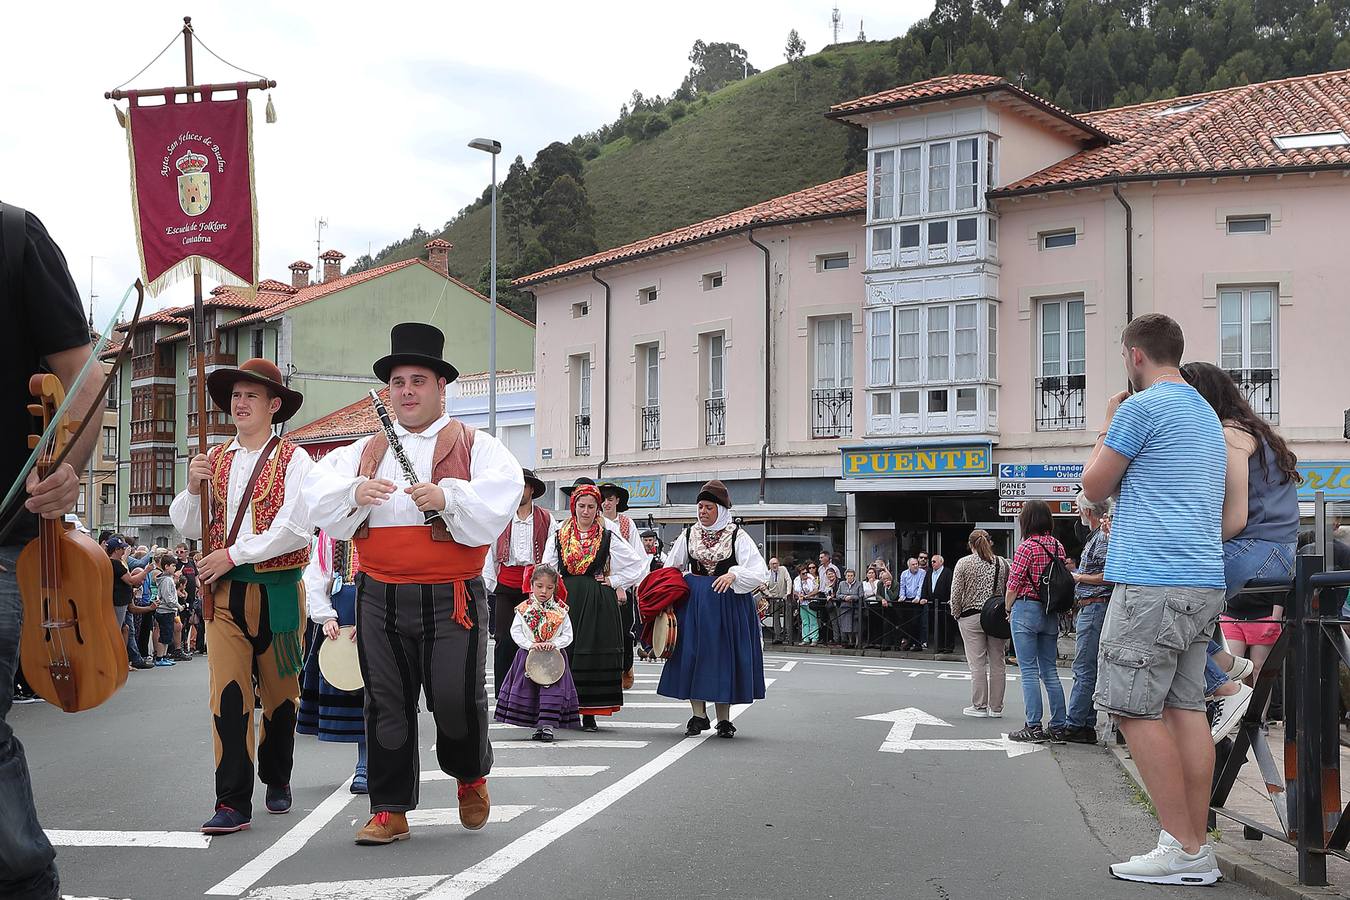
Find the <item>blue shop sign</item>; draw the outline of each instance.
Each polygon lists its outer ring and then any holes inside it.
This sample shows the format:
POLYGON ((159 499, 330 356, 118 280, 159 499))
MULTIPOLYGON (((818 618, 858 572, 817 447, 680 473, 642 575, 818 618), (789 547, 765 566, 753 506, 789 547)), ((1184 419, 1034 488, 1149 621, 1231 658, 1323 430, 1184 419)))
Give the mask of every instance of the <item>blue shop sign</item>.
POLYGON ((1064 464, 1000 464, 998 468, 998 477, 1003 480, 1067 481, 1081 483, 1084 465, 1079 463, 1066 463, 1064 464))
POLYGON ((662 505, 662 487, 664 475, 654 477, 622 477, 606 478, 605 481, 613 483, 629 491, 629 507, 657 507, 662 505))
POLYGON ((1297 468, 1303 480, 1298 489, 1299 500, 1313 501, 1317 491, 1323 491, 1327 500, 1350 501, 1350 461, 1299 461, 1297 468))
POLYGON ((991 444, 842 448, 842 474, 844 478, 912 478, 966 476, 988 476, 992 474, 991 444))

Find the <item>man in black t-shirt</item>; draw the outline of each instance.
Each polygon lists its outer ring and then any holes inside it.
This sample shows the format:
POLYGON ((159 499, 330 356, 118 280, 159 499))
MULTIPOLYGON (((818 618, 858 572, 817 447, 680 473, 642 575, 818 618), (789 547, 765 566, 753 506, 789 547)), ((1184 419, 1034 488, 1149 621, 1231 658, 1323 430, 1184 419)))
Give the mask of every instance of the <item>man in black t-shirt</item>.
MULTIPOLYGON (((89 332, 80 298, 61 252, 38 219, 16 207, 0 204, 0 302, 6 327, 0 329, 0 491, 7 490, 22 469, 28 455, 27 438, 36 425, 27 410, 29 377, 45 368, 72 386, 91 353, 89 332)), ((5 815, 0 816, 0 845, 5 851, 4 866, 0 871, 0 896, 10 900, 52 900, 60 895, 54 851, 38 823, 23 748, 6 719, 11 709, 13 677, 18 664, 22 609, 14 567, 23 545, 36 534, 37 516, 57 519, 74 509, 79 491, 78 471, 86 464, 100 429, 90 427, 62 466, 41 480, 31 471, 25 483, 28 496, 20 510, 0 510, 0 528, 11 525, 0 543, 0 718, 0 796, 4 796, 5 815)), ((81 387, 70 411, 80 419, 89 413, 101 384, 96 372, 81 387)))
POLYGON ((132 603, 134 594, 146 577, 146 569, 137 569, 134 573, 127 571, 126 560, 129 549, 125 541, 119 537, 113 536, 106 542, 105 547, 112 565, 112 601, 116 620, 125 637, 131 666, 138 669, 153 668, 152 664, 146 661, 138 652, 134 642, 130 640, 127 625, 128 610, 132 603))
POLYGON ((179 542, 175 551, 179 574, 183 577, 185 590, 184 599, 185 605, 180 615, 183 626, 181 646, 184 653, 205 652, 204 626, 201 602, 198 591, 198 574, 196 561, 191 557, 186 543, 179 542), (190 636, 190 631, 194 626, 196 630, 190 636))

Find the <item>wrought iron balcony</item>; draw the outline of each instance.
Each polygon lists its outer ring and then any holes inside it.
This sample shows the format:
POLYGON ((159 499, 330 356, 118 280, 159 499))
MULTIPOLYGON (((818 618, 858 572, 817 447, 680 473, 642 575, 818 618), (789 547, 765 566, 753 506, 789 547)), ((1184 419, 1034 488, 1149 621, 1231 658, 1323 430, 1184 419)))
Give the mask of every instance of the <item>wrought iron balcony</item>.
POLYGON ((1085 406, 1086 384, 1085 374, 1037 378, 1035 383, 1036 405, 1036 431, 1073 430, 1083 430, 1086 426, 1085 406))
POLYGON ((642 409, 642 438, 641 445, 643 450, 654 450, 660 448, 660 427, 661 415, 659 406, 647 406, 642 409))
POLYGON ((1255 412, 1272 424, 1278 424, 1279 416, 1279 396, 1278 369, 1263 369, 1227 370, 1255 412))
POLYGON ((836 438, 849 436, 852 430, 853 389, 847 388, 815 389, 811 393, 811 406, 812 438, 836 438))
POLYGON ((589 413, 575 416, 574 425, 574 456, 586 456, 590 455, 591 418, 589 413))
POLYGON ((726 445, 726 433, 725 398, 711 398, 705 400, 705 444, 709 446, 726 445))

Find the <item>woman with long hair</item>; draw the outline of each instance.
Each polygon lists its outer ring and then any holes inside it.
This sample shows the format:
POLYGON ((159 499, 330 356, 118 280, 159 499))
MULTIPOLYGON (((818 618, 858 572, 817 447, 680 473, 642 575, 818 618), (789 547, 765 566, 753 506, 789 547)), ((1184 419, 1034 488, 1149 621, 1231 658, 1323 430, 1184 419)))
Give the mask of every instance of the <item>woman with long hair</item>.
POLYGON ((966 658, 972 677, 972 703, 961 712, 970 717, 1001 717, 1006 687, 1005 640, 990 636, 982 630, 980 615, 986 602, 990 597, 1004 594, 1010 569, 1009 563, 994 553, 989 532, 977 528, 969 535, 968 544, 971 553, 958 561, 954 570, 951 589, 950 610, 962 636, 966 658))
POLYGON ((1206 667, 1206 694, 1221 702, 1212 731, 1216 743, 1235 728, 1250 698, 1251 690, 1230 691, 1221 687, 1230 677, 1245 678, 1252 686, 1281 631, 1282 604, 1271 602, 1278 594, 1242 595, 1248 581, 1292 577, 1299 519, 1297 491, 1301 478, 1297 470, 1297 458, 1280 435, 1256 413, 1228 372, 1208 362, 1191 362, 1181 367, 1181 375, 1214 409, 1223 426, 1228 455, 1222 527, 1227 606, 1219 621, 1232 655, 1222 653, 1217 642, 1210 641, 1211 658, 1206 667))
POLYGON ((1064 561, 1065 552, 1061 543, 1053 536, 1053 518, 1048 504, 1041 500, 1027 500, 1019 516, 1019 526, 1024 539, 1015 552, 1006 586, 1005 598, 1021 679, 1026 718, 1025 727, 1009 735, 1010 740, 1031 743, 1064 742, 1063 734, 1067 724, 1067 708, 1057 669, 1058 618, 1047 613, 1037 587, 1053 557, 1064 561), (1041 689, 1042 682, 1049 701, 1051 716, 1049 728, 1043 729, 1041 723, 1043 708, 1041 689))

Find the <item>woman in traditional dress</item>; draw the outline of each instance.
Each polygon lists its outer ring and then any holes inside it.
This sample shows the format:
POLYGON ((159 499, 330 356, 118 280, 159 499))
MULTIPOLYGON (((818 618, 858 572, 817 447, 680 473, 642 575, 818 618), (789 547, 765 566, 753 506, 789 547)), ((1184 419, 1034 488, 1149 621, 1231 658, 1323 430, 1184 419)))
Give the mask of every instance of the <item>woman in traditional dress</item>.
POLYGON ((731 738, 737 733, 729 718, 731 704, 747 704, 765 696, 762 643, 757 601, 751 592, 769 580, 768 568, 753 539, 732 522, 730 493, 721 481, 706 482, 697 498, 698 521, 687 528, 675 542, 668 557, 669 566, 683 570, 691 594, 683 607, 677 609, 679 637, 672 655, 663 668, 658 688, 659 695, 690 701, 693 712, 685 736, 695 736, 711 727, 706 708, 709 701, 715 704, 718 737, 731 738))
POLYGON ((600 491, 592 484, 575 484, 570 495, 571 517, 548 539, 543 560, 555 564, 565 584, 574 636, 570 652, 571 668, 580 703, 583 731, 597 731, 596 716, 614 715, 623 705, 624 644, 625 638, 616 588, 631 589, 646 572, 646 560, 618 535, 617 526, 600 517, 600 491))
POLYGON ((357 757, 350 791, 354 794, 367 794, 367 749, 364 726, 364 690, 344 691, 333 686, 322 676, 319 665, 319 648, 325 640, 355 640, 339 634, 339 626, 354 626, 356 601, 355 574, 356 570, 355 551, 350 541, 334 541, 320 530, 304 574, 307 610, 311 623, 307 637, 308 654, 301 675, 301 697, 296 726, 297 733, 317 735, 320 741, 352 743, 357 744, 357 757))

